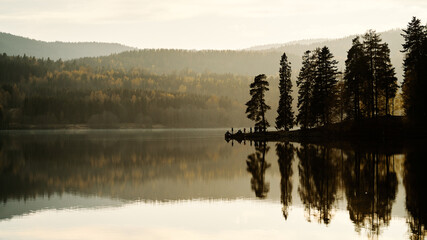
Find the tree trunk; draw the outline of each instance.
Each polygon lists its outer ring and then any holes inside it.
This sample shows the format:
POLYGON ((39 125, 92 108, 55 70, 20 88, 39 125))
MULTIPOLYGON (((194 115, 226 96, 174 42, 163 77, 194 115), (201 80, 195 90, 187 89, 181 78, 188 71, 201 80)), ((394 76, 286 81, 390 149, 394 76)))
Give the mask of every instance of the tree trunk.
POLYGON ((385 98, 386 98, 385 102, 386 100, 385 105, 385 109, 386 113, 385 111, 386 116, 388 115, 389 103, 388 88, 386 88, 385 93, 385 98))

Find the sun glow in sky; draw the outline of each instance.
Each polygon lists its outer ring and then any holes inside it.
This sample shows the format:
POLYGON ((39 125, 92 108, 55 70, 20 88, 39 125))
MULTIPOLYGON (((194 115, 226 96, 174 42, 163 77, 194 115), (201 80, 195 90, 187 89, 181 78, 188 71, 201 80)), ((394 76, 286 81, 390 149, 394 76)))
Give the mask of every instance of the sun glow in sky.
POLYGON ((273 43, 282 43, 295 40, 318 38, 335 38, 362 33, 369 29, 381 31, 405 27, 414 15, 426 22, 427 0, 326 0, 217 0, 213 1, 199 0, 36 0, 0 0, 0 31, 46 41, 62 41, 73 42, 82 41, 115 42, 139 48, 173 48, 196 49, 240 49, 252 46, 273 43))

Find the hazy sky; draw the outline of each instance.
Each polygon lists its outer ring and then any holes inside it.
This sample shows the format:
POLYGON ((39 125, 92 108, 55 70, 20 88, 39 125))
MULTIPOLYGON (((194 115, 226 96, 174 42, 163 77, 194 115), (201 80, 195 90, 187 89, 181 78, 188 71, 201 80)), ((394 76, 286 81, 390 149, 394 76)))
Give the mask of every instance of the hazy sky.
POLYGON ((368 28, 381 31, 405 27, 413 15, 426 22, 427 0, 227 0, 64 0, 0 0, 0 31, 46 41, 87 41, 116 42, 140 48, 174 48, 197 49, 239 49, 257 45, 273 43, 282 43, 295 40, 315 38, 335 38, 365 32, 368 28))

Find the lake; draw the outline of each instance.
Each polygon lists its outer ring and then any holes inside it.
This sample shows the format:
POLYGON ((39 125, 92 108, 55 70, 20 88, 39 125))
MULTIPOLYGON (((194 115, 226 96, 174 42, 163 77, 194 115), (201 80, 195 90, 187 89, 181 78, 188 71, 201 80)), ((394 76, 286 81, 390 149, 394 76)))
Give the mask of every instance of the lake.
POLYGON ((225 142, 224 136, 225 129, 170 129, 166 130, 58 130, 4 131, 0 133, 0 239, 261 239, 424 239, 427 218, 425 185, 427 181, 425 172, 427 149, 422 146, 380 148, 351 144, 342 147, 295 143, 225 142))

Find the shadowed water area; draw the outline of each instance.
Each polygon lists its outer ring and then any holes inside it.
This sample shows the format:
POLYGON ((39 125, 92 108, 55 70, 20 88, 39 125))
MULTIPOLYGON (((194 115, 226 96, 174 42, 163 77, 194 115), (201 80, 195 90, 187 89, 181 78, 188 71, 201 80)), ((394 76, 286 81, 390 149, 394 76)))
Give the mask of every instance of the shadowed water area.
POLYGON ((226 142, 223 137, 224 129, 190 130, 171 130, 72 130, 12 131, 0 133, 0 239, 157 239, 161 238, 204 239, 258 239, 262 238, 283 239, 424 239, 427 218, 425 186, 427 180, 425 159, 427 151, 421 144, 408 147, 379 148, 349 147, 338 148, 312 144, 264 142, 226 142))

